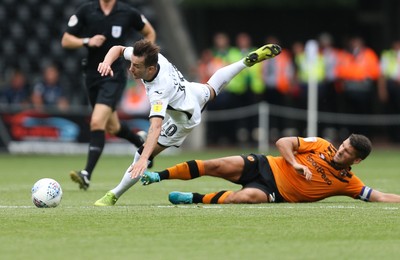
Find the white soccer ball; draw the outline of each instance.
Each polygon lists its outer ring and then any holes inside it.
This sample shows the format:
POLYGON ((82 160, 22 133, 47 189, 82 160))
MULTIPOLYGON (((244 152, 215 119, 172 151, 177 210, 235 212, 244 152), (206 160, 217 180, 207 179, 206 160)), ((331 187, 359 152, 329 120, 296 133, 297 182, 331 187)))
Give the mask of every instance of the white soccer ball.
POLYGON ((33 186, 31 191, 32 193, 32 200, 35 206, 39 208, 43 208, 56 207, 60 204, 63 194, 62 189, 59 183, 53 179, 49 178, 44 178, 37 181, 33 186))

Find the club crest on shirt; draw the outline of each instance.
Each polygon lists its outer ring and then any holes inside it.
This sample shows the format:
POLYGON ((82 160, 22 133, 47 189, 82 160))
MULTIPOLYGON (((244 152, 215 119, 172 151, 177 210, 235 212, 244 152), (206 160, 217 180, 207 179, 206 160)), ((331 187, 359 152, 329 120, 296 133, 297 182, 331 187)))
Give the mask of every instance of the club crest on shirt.
POLYGON ((162 101, 154 101, 156 102, 152 103, 152 109, 154 112, 158 112, 157 113, 162 111, 162 101))
POLYGON ((254 162, 255 161, 253 156, 249 155, 248 157, 247 155, 247 159, 251 162, 254 162))
POLYGON ((114 38, 119 38, 121 36, 122 32, 122 27, 120 26, 112 26, 112 30, 111 33, 114 38))

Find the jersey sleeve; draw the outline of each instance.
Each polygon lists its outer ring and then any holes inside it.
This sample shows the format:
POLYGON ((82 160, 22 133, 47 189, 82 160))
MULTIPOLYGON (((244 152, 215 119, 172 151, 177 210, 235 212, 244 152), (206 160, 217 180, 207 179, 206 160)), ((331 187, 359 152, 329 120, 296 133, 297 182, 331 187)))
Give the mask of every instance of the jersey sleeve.
POLYGON ((128 61, 131 61, 131 58, 133 54, 133 49, 134 51, 133 47, 126 47, 123 52, 124 59, 128 61))
POLYGON ((142 30, 147 22, 148 22, 144 15, 142 14, 136 9, 132 7, 130 9, 131 14, 132 22, 131 22, 134 29, 138 31, 142 31, 142 30))
POLYGON ((74 14, 69 18, 67 25, 66 32, 73 35, 78 36, 81 34, 85 25, 85 10, 86 5, 83 5, 79 7, 78 8, 74 14))
POLYGON ((149 96, 150 106, 150 111, 149 118, 154 117, 159 117, 163 118, 165 117, 169 102, 169 97, 163 94, 168 92, 165 91, 160 89, 158 90, 152 91, 149 96))
POLYGON ((304 138, 302 137, 298 137, 299 147, 297 151, 298 152, 300 153, 312 151, 313 150, 317 150, 323 147, 329 146, 331 144, 330 143, 323 139, 318 137, 308 137, 304 138))

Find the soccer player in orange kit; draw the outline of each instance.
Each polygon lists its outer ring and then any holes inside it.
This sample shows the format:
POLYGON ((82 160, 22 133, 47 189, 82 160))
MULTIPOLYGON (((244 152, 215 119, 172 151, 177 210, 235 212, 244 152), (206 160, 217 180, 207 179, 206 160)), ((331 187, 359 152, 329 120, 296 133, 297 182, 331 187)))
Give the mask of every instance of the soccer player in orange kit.
POLYGON ((243 189, 236 191, 222 191, 206 194, 183 192, 170 192, 169 197, 170 202, 174 204, 185 204, 198 203, 211 204, 289 202, 314 202, 333 196, 347 196, 357 199, 373 202, 400 202, 400 195, 380 192, 365 185, 351 170, 351 165, 359 163, 369 155, 372 147, 370 140, 363 135, 351 134, 337 149, 328 141, 318 137, 285 137, 278 140, 276 146, 282 156, 268 156, 257 154, 234 156, 208 160, 194 160, 181 163, 160 172, 145 172, 141 181, 146 185, 168 179, 175 179, 188 180, 203 176, 219 177, 237 184, 242 185, 243 189))

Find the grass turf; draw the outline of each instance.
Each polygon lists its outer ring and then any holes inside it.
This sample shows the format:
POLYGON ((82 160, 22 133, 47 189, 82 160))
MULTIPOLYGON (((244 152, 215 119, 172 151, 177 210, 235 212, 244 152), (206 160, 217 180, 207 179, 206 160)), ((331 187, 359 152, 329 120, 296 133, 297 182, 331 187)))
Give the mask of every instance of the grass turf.
MULTIPOLYGON (((222 180, 205 177, 190 181, 173 180, 147 186, 136 185, 123 196, 114 207, 101 208, 92 206, 93 202, 118 183, 123 173, 131 161, 131 157, 123 157, 104 155, 97 166, 90 189, 86 192, 78 190, 77 185, 69 180, 68 172, 72 169, 77 169, 85 163, 85 156, 0 155, 0 245, 1 259, 26 259, 30 257, 45 259, 273 259, 398 259, 400 236, 400 205, 393 204, 366 203, 343 197, 334 197, 318 203, 237 205, 171 205, 167 200, 168 193, 175 190, 184 191, 197 191, 203 193, 227 189, 237 190, 241 187, 222 180), (60 207, 51 209, 41 209, 34 207, 30 199, 30 190, 35 181, 44 177, 54 178, 61 183, 64 194, 60 207)), ((399 151, 374 151, 366 161, 354 166, 354 171, 367 185, 385 192, 400 193, 398 165, 399 151)), ((204 159, 237 154, 237 151, 214 151, 198 153, 187 152, 177 155, 157 157, 154 169, 159 170, 183 161, 193 159, 204 159)))

